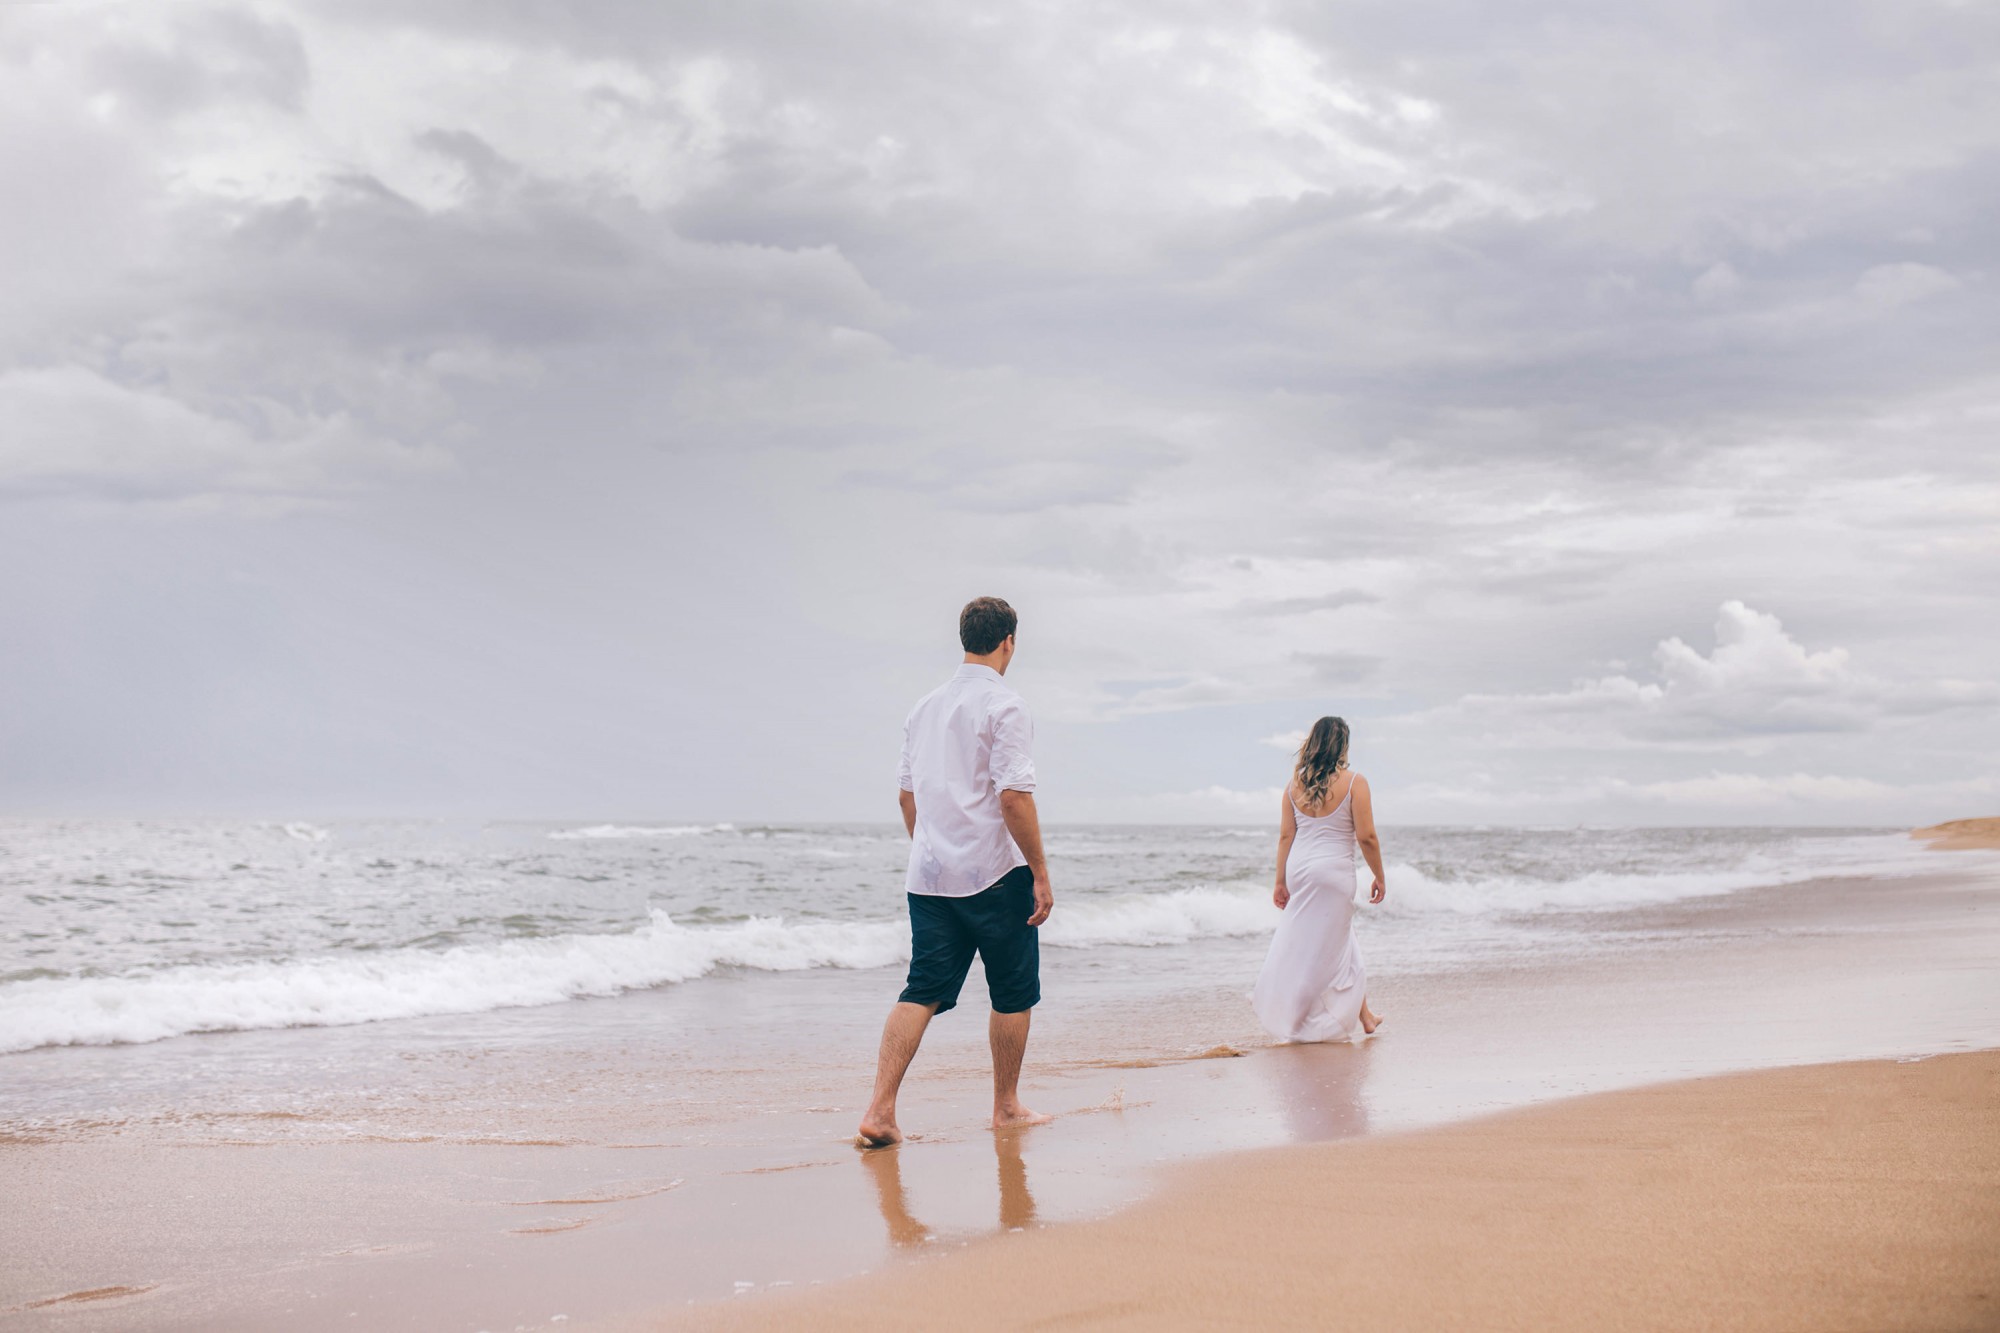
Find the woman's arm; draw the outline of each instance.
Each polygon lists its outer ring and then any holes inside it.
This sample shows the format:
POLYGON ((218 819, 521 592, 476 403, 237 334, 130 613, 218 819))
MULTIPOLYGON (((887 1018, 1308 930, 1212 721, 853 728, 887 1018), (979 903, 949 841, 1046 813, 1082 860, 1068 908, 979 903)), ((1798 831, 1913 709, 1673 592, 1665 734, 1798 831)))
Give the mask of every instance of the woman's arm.
POLYGON ((1284 909, 1289 901, 1289 892, 1286 880, 1286 866, 1290 850, 1297 831, 1293 804, 1288 784, 1282 798, 1283 804, 1277 854, 1276 876, 1273 900, 1278 909, 1284 909))
POLYGON ((1380 903, 1385 899, 1386 887, 1379 839, 1374 822, 1370 790, 1364 778, 1357 774, 1352 778, 1353 793, 1352 808, 1356 840, 1374 876, 1369 899, 1370 903, 1380 903))

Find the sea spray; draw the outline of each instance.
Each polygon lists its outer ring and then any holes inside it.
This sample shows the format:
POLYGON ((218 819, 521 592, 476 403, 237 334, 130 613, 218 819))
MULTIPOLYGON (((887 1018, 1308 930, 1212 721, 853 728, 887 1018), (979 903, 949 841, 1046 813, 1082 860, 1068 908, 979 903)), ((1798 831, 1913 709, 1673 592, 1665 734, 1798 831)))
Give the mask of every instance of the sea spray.
POLYGON ((840 923, 756 919, 719 927, 686 928, 656 910, 647 924, 630 933, 513 940, 475 946, 171 968, 133 976, 29 980, 0 987, 0 1052, 54 1045, 144 1042, 189 1033, 346 1024, 546 1004, 686 981, 730 965, 769 971, 884 967, 907 957, 907 928, 896 922, 840 923))
MULTIPOLYGON (((300 959, 174 967, 127 976, 38 978, 0 986, 0 1053, 44 1046, 137 1043, 192 1033, 339 1025, 547 1004, 690 981, 727 967, 776 972, 829 968, 864 969, 898 965, 909 958, 909 927, 903 919, 845 922, 758 918, 717 926, 684 926, 656 909, 646 924, 627 933, 570 935, 433 949, 416 948, 300 959)), ((1051 947, 1154 946, 1268 931, 1276 915, 1248 893, 1216 889, 1191 889, 1066 906, 1043 932, 1051 947)))
POLYGON ((593 825, 574 829, 559 829, 546 834, 551 840, 588 840, 676 838, 735 832, 734 825, 724 823, 710 825, 646 826, 593 825))

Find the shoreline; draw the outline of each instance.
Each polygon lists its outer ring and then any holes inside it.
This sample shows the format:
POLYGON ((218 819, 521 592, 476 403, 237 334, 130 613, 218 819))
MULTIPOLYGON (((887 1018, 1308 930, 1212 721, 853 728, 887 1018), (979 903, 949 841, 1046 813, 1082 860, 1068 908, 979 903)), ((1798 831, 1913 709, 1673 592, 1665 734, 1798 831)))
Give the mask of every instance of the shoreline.
POLYGON ((2000 1049, 1971 1053, 1769 1069, 1583 1096, 1425 1130, 1247 1152, 1182 1166, 1158 1194, 1108 1219, 1009 1234, 817 1292, 766 1296, 604 1328, 730 1330, 906 1327, 1195 1329, 1216 1327, 1501 1328, 1980 1328, 2000 1319, 2000 1049))
MULTIPOLYGON (((863 972, 803 972, 439 1021, 190 1038, 135 1048, 58 1048, 22 1063, 47 1106, 73 1088, 119 1113, 0 1146, 0 1246, 15 1259, 0 1285, 1 1327, 84 1329, 489 1328, 547 1325, 641 1327, 686 1303, 824 1285, 986 1246, 1121 1216, 1200 1166, 1291 1144, 1388 1142, 1517 1107, 1728 1072, 2000 1048, 2000 866, 1974 855, 1911 878, 1822 878, 1595 915, 1591 952, 1550 958, 1511 952, 1476 972, 1383 972, 1387 1035, 1356 1045, 1268 1047, 1236 1039, 1245 1016, 1240 986, 1108 990, 1082 969, 1058 974, 1027 1088, 1037 1109, 1064 1113, 1055 1124, 1000 1139, 982 1126, 987 1073, 983 1023, 941 1030, 910 1089, 905 1124, 924 1138, 886 1157, 852 1150, 854 1071, 873 1048, 880 976, 863 972), (268 1069, 296 1091, 302 1068, 352 1085, 316 1097, 192 1099, 192 1091, 222 1070, 268 1069), (146 1067, 190 1093, 154 1113, 102 1090, 146 1067), (789 1069, 779 1095, 746 1102, 717 1059, 789 1069), (806 1067, 790 1034, 808 1027, 819 1041, 806 1067), (1250 1058, 1187 1059, 1226 1041, 1250 1058), (78 1292, 110 1292, 85 1303, 33 1304, 78 1292)), ((1121 969, 1176 955, 1105 954, 1090 966, 1121 969)), ((1241 955, 1229 968, 1251 975, 1255 941, 1205 945, 1241 955)))

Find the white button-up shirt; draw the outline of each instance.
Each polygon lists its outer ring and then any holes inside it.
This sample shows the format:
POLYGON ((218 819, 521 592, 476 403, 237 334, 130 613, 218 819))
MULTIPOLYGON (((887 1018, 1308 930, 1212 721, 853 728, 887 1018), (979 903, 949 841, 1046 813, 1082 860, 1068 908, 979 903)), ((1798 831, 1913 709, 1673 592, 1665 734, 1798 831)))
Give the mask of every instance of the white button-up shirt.
POLYGON ((920 700, 906 719, 898 778, 900 787, 915 794, 916 817, 906 882, 909 893, 942 896, 968 896, 983 891, 1025 861, 1002 820, 1000 794, 1002 790, 1035 791, 1035 771, 1031 755, 1033 727, 1026 705, 993 668, 965 662, 949 681, 920 700))

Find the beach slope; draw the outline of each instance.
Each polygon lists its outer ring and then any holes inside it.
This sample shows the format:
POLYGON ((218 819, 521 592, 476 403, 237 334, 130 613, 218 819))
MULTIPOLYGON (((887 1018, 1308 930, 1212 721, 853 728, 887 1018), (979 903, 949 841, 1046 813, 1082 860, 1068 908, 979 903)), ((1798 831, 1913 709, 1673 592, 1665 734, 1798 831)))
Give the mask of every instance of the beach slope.
POLYGON ((1593 1096, 1409 1135, 1294 1147, 1219 1159, 1184 1170, 1158 1198, 1103 1222, 1046 1228, 895 1266, 842 1287, 688 1313, 692 1326, 733 1329, 1025 1328, 1162 1329, 1341 1327, 1359 1329, 1988 1329, 2000 1326, 2000 1053, 1986 1052, 1907 1062, 1869 1062, 1773 1070, 1593 1096))
POLYGON ((2000 849, 2000 817, 1983 817, 1950 821, 1914 830, 1911 836, 1927 843, 1933 850, 1983 850, 2000 849))

